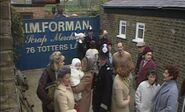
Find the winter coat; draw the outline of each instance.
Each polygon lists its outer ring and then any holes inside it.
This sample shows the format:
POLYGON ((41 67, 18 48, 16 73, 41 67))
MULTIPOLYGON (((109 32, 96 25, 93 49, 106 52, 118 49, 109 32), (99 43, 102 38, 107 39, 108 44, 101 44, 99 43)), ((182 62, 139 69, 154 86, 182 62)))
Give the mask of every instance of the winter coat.
POLYGON ((156 95, 153 100, 154 103, 153 110, 152 112, 176 112, 177 110, 177 106, 178 90, 177 85, 175 80, 170 80, 168 81, 167 81, 164 83, 163 84, 159 90, 156 94, 156 95))
POLYGON ((61 84, 56 88, 54 96, 54 108, 55 112, 76 112, 75 108, 74 110, 74 105, 75 105, 73 93, 71 87, 67 87, 62 84, 61 84))
POLYGON ((77 41, 77 46, 76 51, 77 49, 77 56, 81 61, 84 57, 87 49, 86 44, 84 41, 82 43, 78 42, 77 41))
POLYGON ((89 112, 90 105, 91 101, 91 89, 93 77, 92 73, 89 71, 90 72, 85 72, 83 77, 80 82, 80 84, 78 84, 74 89, 73 87, 73 92, 76 93, 80 93, 80 92, 82 93, 82 97, 79 103, 80 112, 89 112))
POLYGON ((156 93, 160 87, 160 85, 159 84, 155 85, 157 84, 150 85, 148 81, 148 80, 141 82, 136 91, 135 95, 136 111, 137 112, 151 112, 152 110, 152 100, 156 93))
POLYGON ((106 112, 111 110, 111 104, 112 90, 113 76, 113 72, 111 68, 108 64, 103 65, 100 69, 99 72, 99 73, 95 78, 95 82, 93 88, 93 99, 92 103, 93 109, 94 112, 106 112))
POLYGON ((37 90, 37 95, 41 101, 42 102, 42 106, 43 112, 54 112, 54 107, 52 103, 53 103, 53 96, 49 96, 48 93, 48 89, 45 89, 52 84, 56 79, 55 71, 50 69, 49 70, 49 66, 48 68, 44 70, 40 78, 37 90))
POLYGON ((125 51, 124 50, 122 56, 120 56, 119 52, 114 53, 113 56, 113 63, 114 73, 115 73, 117 68, 121 66, 122 66, 122 67, 125 72, 125 73, 130 74, 130 73, 134 68, 134 66, 131 55, 129 52, 125 51))
POLYGON ((124 78, 118 75, 116 75, 114 79, 112 91, 112 101, 111 112, 129 112, 129 105, 128 98, 127 100, 130 91, 129 90, 129 85, 126 80, 128 79, 123 80, 125 79, 124 78))
POLYGON ((155 69, 156 69, 156 65, 154 61, 152 59, 148 61, 146 62, 148 63, 144 64, 144 60, 141 61, 139 71, 137 75, 137 80, 136 78, 137 82, 137 86, 138 85, 144 80, 146 80, 147 76, 147 74, 148 70, 155 69))

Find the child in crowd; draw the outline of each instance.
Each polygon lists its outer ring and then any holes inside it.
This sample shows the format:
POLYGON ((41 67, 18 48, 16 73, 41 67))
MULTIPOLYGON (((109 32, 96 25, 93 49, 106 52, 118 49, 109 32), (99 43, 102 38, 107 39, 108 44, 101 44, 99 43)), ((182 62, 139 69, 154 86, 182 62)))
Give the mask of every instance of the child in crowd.
MULTIPOLYGON (((80 81, 84 75, 84 73, 81 69, 81 63, 80 59, 76 58, 73 58, 71 65, 71 84, 72 88, 78 86, 76 85, 80 84, 80 81)), ((74 93, 75 102, 76 102, 75 108, 77 109, 77 112, 79 111, 79 101, 80 101, 82 97, 81 93, 74 93)))
POLYGON ((136 111, 137 112, 151 112, 152 110, 152 100, 158 90, 160 86, 157 81, 157 74, 155 70, 149 70, 147 74, 147 80, 144 81, 140 83, 136 91, 135 95, 136 111))

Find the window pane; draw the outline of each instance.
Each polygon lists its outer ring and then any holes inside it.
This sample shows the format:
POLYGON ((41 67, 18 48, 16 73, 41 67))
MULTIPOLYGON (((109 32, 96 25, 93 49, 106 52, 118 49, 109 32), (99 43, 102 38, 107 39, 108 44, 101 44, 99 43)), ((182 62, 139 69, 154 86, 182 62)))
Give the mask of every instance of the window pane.
POLYGON ((144 25, 139 25, 139 28, 143 29, 144 27, 144 25))
POLYGON ((143 31, 144 30, 140 29, 138 31, 138 38, 143 38, 143 31))
POLYGON ((125 26, 122 26, 121 29, 121 34, 125 34, 126 33, 125 30, 126 30, 125 26))
POLYGON ((122 26, 125 26, 127 24, 124 22, 122 22, 122 26))

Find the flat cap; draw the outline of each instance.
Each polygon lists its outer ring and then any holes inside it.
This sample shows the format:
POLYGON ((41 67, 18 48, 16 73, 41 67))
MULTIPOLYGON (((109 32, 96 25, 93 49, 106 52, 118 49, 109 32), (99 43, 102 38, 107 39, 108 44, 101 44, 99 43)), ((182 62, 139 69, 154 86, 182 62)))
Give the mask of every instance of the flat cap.
POLYGON ((135 45, 138 47, 140 47, 145 46, 145 42, 139 42, 135 45))

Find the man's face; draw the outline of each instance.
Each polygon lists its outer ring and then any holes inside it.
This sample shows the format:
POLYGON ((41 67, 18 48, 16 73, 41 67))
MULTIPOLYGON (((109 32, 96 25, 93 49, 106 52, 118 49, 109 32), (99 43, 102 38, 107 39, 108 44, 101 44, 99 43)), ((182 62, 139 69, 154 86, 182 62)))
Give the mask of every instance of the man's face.
POLYGON ((121 54, 123 51, 123 47, 122 43, 118 43, 117 48, 118 52, 121 54))
POLYGON ((143 52, 145 47, 143 46, 138 46, 140 47, 136 47, 138 48, 138 52, 141 53, 143 52))

